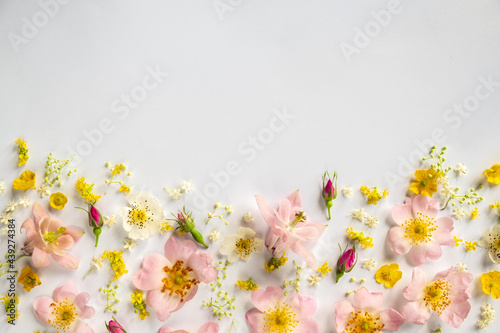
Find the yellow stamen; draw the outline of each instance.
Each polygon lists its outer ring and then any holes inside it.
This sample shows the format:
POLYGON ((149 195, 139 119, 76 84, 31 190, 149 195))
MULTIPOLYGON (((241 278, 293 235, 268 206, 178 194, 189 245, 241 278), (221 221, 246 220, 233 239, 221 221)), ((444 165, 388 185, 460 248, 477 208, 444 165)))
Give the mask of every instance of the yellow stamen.
POLYGON ((165 266, 163 269, 167 276, 162 279, 163 285, 161 292, 169 292, 170 297, 175 293, 181 297, 181 303, 184 299, 184 297, 192 287, 200 283, 201 282, 193 278, 189 278, 190 273, 194 271, 189 267, 183 267, 183 261, 178 261, 171 267, 165 266))
POLYGON ((264 332, 269 333, 289 333, 293 332, 299 321, 296 319, 296 315, 289 304, 278 302, 276 306, 269 310, 264 312, 265 316, 264 321, 264 332))
POLYGON ((53 317, 47 321, 56 329, 61 331, 66 332, 74 322, 78 316, 76 308, 74 304, 65 299, 66 300, 50 304, 50 307, 53 308, 51 313, 53 317))
POLYGON ((129 211, 127 223, 134 225, 136 225, 141 229, 145 228, 147 223, 151 221, 151 213, 148 205, 146 205, 143 209, 139 208, 136 204, 132 204, 132 209, 129 211))
POLYGON ((43 238, 46 243, 50 244, 55 243, 57 246, 58 244, 58 240, 59 236, 65 232, 67 228, 63 227, 59 227, 56 232, 50 231, 52 232, 46 232, 48 233, 42 235, 43 238))
POLYGON ((349 320, 346 325, 345 332, 350 333, 374 333, 379 332, 383 329, 385 325, 380 321, 380 315, 373 315, 365 311, 358 311, 356 312, 351 312, 351 316, 349 320))
POLYGON ((440 315, 451 303, 450 296, 451 284, 445 279, 439 279, 428 284, 425 290, 424 301, 427 306, 440 315))
POLYGON ((429 217, 418 212, 416 218, 407 220, 402 224, 405 229, 405 238, 408 238, 411 244, 419 245, 419 244, 428 242, 432 239, 433 233, 437 228, 435 219, 429 217))

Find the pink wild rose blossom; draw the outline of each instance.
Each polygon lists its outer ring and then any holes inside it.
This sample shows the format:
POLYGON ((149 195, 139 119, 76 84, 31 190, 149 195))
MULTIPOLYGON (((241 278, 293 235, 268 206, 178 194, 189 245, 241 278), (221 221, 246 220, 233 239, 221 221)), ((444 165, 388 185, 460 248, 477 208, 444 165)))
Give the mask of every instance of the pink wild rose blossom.
POLYGON ((453 220, 449 217, 437 217, 439 209, 439 205, 437 201, 424 196, 419 195, 412 199, 408 197, 403 205, 394 205, 392 209, 392 216, 397 225, 391 228, 388 233, 388 240, 392 246, 392 251, 396 254, 403 255, 408 253, 414 264, 419 265, 423 264, 427 258, 435 260, 441 257, 442 253, 441 245, 454 246, 454 241, 452 233, 453 228, 453 220))
POLYGON ((392 308, 382 310, 383 298, 383 293, 370 293, 364 286, 354 293, 354 298, 352 303, 346 300, 340 301, 335 303, 335 326, 337 332, 368 332, 375 333, 384 330, 388 330, 397 331, 405 321, 402 315, 392 308))
POLYGON ((70 333, 93 333, 93 330, 83 319, 90 319, 94 316, 95 312, 93 308, 86 305, 90 298, 89 293, 78 293, 76 284, 72 279, 65 284, 56 288, 53 293, 53 297, 39 297, 32 303, 38 318, 43 322, 50 325, 59 332, 70 333))
POLYGON ((302 204, 299 191, 297 190, 279 201, 278 210, 273 210, 269 205, 266 200, 256 194, 256 199, 258 207, 264 219, 270 227, 265 243, 268 250, 273 253, 273 256, 277 256, 283 250, 288 247, 294 252, 303 258, 309 267, 316 271, 316 260, 313 254, 303 243, 309 243, 318 240, 322 234, 326 226, 319 223, 312 222, 308 220, 302 209, 302 204))
MULTIPOLYGON (((200 328, 197 332, 198 333, 218 333, 219 331, 219 325, 215 323, 211 322, 208 322, 203 325, 200 328)), ((168 327, 165 326, 160 329, 158 333, 189 333, 189 331, 183 330, 174 330, 168 327)))
POLYGON ((154 253, 147 256, 143 259, 143 265, 141 269, 133 275, 133 283, 136 288, 147 291, 146 300, 146 304, 154 309, 157 317, 160 321, 164 321, 170 317, 171 313, 181 309, 185 303, 193 298, 197 291, 199 282, 209 283, 215 280, 218 274, 217 269, 211 265, 212 259, 212 255, 203 253, 196 250, 197 247, 193 241, 187 240, 179 243, 174 236, 171 236, 165 245, 164 250, 165 255, 158 253, 154 253))
POLYGON ((50 263, 49 255, 61 266, 68 269, 77 269, 79 265, 79 259, 65 252, 73 247, 76 242, 81 238, 84 233, 81 229, 73 227, 67 227, 60 219, 51 217, 47 213, 36 201, 33 206, 33 215, 34 219, 30 218, 26 219, 20 229, 26 229, 27 239, 22 250, 31 256, 33 265, 38 268, 48 266, 50 263))
POLYGON ((443 321, 453 327, 458 328, 467 316, 471 308, 471 306, 468 300, 471 296, 469 286, 473 279, 472 274, 458 268, 454 267, 438 273, 432 281, 427 281, 425 273, 421 268, 417 267, 413 270, 412 281, 409 286, 403 288, 403 295, 409 302, 403 307, 402 314, 406 320, 414 324, 423 325, 430 317, 434 311, 443 321))

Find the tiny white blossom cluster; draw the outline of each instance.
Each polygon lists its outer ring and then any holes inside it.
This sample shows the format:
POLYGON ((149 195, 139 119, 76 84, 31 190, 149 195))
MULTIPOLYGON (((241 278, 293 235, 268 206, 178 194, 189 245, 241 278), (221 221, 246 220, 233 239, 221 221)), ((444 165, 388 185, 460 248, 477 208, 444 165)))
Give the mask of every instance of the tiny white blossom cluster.
POLYGON ((189 180, 185 180, 180 188, 175 188, 171 189, 164 187, 164 190, 169 193, 170 196, 172 200, 178 200, 185 194, 189 193, 193 191, 193 185, 191 181, 189 180))

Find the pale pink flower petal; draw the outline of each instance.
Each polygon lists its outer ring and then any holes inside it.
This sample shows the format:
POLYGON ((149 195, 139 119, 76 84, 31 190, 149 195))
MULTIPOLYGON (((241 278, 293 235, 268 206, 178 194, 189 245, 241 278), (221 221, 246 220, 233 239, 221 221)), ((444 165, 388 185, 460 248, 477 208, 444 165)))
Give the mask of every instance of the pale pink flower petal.
POLYGON ((292 244, 290 247, 293 251, 304 259, 306 263, 313 271, 317 271, 317 263, 313 253, 306 247, 297 241, 296 243, 292 244))
POLYGON ((381 321, 385 324, 384 329, 392 330, 393 331, 397 331, 402 324, 404 324, 405 320, 401 314, 395 310, 391 308, 383 310, 378 313, 381 317, 381 321))
POLYGON ((38 202, 36 202, 33 204, 32 211, 34 216, 35 224, 38 224, 41 219, 47 216, 49 216, 47 213, 38 202))
POLYGON ((336 331, 339 332, 343 332, 351 316, 351 313, 355 312, 355 310, 350 301, 345 300, 342 301, 336 302, 334 305, 336 317, 335 319, 335 323, 336 331))
POLYGON ((405 237, 405 232, 403 228, 398 226, 393 226, 395 227, 391 227, 388 233, 388 240, 391 244, 392 251, 398 255, 403 255, 408 253, 411 249, 411 245, 409 241, 405 237))
POLYGON ((161 292, 161 289, 155 289, 147 292, 146 303, 147 305, 155 310, 158 320, 164 321, 170 317, 171 313, 175 311, 181 303, 179 295, 175 294, 171 295, 170 297, 168 293, 161 292))
POLYGON ((187 261, 187 265, 196 271, 197 279, 205 283, 209 283, 217 278, 218 272, 216 268, 210 265, 213 259, 212 255, 209 253, 204 253, 200 252, 199 255, 194 256, 194 255, 190 256, 187 261))
POLYGON ((50 264, 50 260, 46 252, 44 252, 41 248, 35 247, 34 246, 31 259, 34 266, 35 267, 40 268, 48 266, 50 264))
POLYGON ((453 327, 459 328, 462 323, 468 315, 470 311, 471 307, 470 303, 467 301, 453 302, 452 302, 439 317, 448 324, 453 327))
POLYGON ((311 318, 305 318, 301 320, 300 320, 296 328, 293 332, 296 333, 319 333, 321 332, 321 328, 318 322, 315 320, 311 318))
POLYGON ((142 269, 136 272, 133 276, 133 283, 138 289, 145 290, 160 289, 163 285, 162 279, 164 278, 165 274, 163 268, 171 264, 169 260, 164 256, 159 253, 154 253, 146 256, 143 260, 143 264, 142 269))
POLYGON ((250 330, 251 333, 258 333, 263 331, 264 323, 264 313, 258 309, 254 308, 246 312, 245 317, 246 320, 249 326, 250 330))
POLYGON ((419 195, 413 199, 412 203, 412 207, 413 215, 417 215, 417 213, 421 213, 431 218, 436 218, 437 215, 439 211, 439 204, 437 200, 430 199, 430 201, 427 197, 419 195))
POLYGON ((40 297, 33 301, 33 306, 37 314, 37 315, 42 322, 47 323, 52 313, 52 310, 50 306, 54 301, 52 298, 48 297, 40 297))
POLYGON ((299 210, 302 206, 302 202, 299 190, 296 190, 287 196, 287 198, 290 202, 292 206, 292 207, 299 208, 299 210))
POLYGON ((283 302, 284 298, 284 293, 282 289, 274 286, 269 286, 264 290, 259 289, 252 292, 251 297, 252 302, 257 309, 263 312, 267 310, 271 307, 278 302, 283 302))
POLYGON ((55 261, 62 267, 68 269, 76 269, 79 267, 79 263, 80 263, 79 259, 71 255, 66 253, 64 256, 62 256, 54 254, 51 255, 54 260, 55 261))
POLYGON ((297 293, 291 298, 289 303, 299 319, 313 316, 317 309, 317 304, 316 300, 312 297, 307 296, 303 295, 297 293))
POLYGON ((454 246, 454 240, 453 236, 451 232, 455 229, 453 225, 454 223, 452 219, 448 217, 441 217, 436 220, 439 227, 438 228, 434 233, 433 237, 442 245, 450 246, 454 246))
POLYGON ((371 311, 376 311, 374 310, 380 311, 383 303, 383 293, 370 293, 366 287, 360 287, 354 295, 353 303, 352 303, 355 308, 362 308, 371 311))
POLYGON ((401 205, 394 205, 392 209, 392 216, 395 222, 400 226, 406 221, 412 219, 413 219, 413 214, 411 206, 412 199, 410 198, 406 198, 405 204, 401 205))
POLYGON ((71 280, 66 283, 56 288, 53 293, 53 297, 55 301, 60 301, 66 299, 67 299, 71 302, 73 302, 78 291, 76 284, 74 280, 71 280))
POLYGON ((414 301, 418 300, 421 296, 422 291, 427 282, 427 279, 424 271, 420 268, 416 267, 413 271, 411 284, 404 288, 402 293, 405 298, 410 301, 414 301))
POLYGON ((406 321, 418 325, 423 325, 430 317, 432 313, 426 308, 424 304, 414 301, 416 302, 410 302, 406 304, 403 308, 401 313, 406 321))
POLYGON ((90 300, 90 296, 88 293, 82 292, 76 296, 74 300, 74 304, 76 305, 79 310, 81 319, 88 319, 92 318, 95 314, 95 311, 93 307, 87 306, 88 301, 90 300))
POLYGON ((192 241, 186 240, 181 243, 177 241, 176 237, 171 236, 166 243, 164 247, 164 252, 166 257, 170 262, 174 263, 179 260, 186 262, 189 257, 196 251, 196 244, 192 241))
POLYGON ((265 199, 258 195, 255 195, 256 201, 257 201, 257 205, 264 219, 271 229, 273 229, 275 222, 276 216, 273 210, 270 206, 265 199))
POLYGON ((198 333, 218 333, 219 331, 219 325, 215 323, 212 322, 208 322, 203 325, 202 325, 198 331, 198 333))
POLYGON ((412 247, 409 252, 410 258, 414 261, 415 265, 420 265, 426 262, 427 258, 434 260, 436 260, 440 258, 442 254, 442 250, 440 244, 436 240, 432 239, 428 242, 417 246, 412 247))

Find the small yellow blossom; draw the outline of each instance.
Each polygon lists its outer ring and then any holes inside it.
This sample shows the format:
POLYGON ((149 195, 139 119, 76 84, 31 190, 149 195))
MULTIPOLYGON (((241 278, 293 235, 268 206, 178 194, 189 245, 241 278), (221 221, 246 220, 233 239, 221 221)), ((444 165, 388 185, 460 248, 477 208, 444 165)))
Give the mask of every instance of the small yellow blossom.
POLYGON ((18 178, 13 181, 13 188, 18 190, 22 190, 35 189, 35 173, 29 170, 25 170, 21 175, 20 178, 18 178))
POLYGON ((130 185, 128 186, 123 183, 122 183, 120 188, 119 189, 120 192, 127 193, 127 194, 130 193, 131 189, 130 185))
POLYGON ((322 276, 326 276, 326 274, 333 271, 333 269, 329 267, 329 266, 328 262, 325 262, 322 266, 318 268, 318 272, 321 273, 322 276))
POLYGON ((126 166, 122 163, 120 164, 116 164, 115 166, 111 167, 110 166, 110 170, 112 174, 113 175, 118 175, 122 173, 122 172, 126 170, 126 166))
POLYGON ((75 189, 77 192, 87 203, 94 204, 102 197, 99 195, 94 194, 93 189, 94 184, 89 184, 85 182, 85 177, 81 177, 81 178, 77 180, 75 185, 75 189))
POLYGON ((487 295, 491 295, 494 299, 496 299, 500 298, 500 272, 495 270, 487 273, 483 273, 480 278, 482 284, 482 288, 483 292, 487 295))
POLYGON ((103 259, 108 259, 110 263, 111 269, 112 269, 114 273, 114 277, 112 281, 116 281, 117 280, 123 275, 129 271, 127 269, 126 271, 126 266, 122 256, 123 255, 123 251, 110 251, 106 250, 101 257, 103 259))
POLYGON ((165 222, 162 222, 160 231, 161 231, 162 234, 164 234, 168 232, 173 230, 173 228, 168 221, 163 221, 165 222))
POLYGON ((473 241, 475 242, 465 241, 464 243, 466 251, 467 252, 471 251, 475 251, 476 249, 477 242, 473 241))
POLYGON ((361 192, 366 195, 368 195, 370 192, 369 188, 365 185, 364 185, 360 187, 361 192))
POLYGON ((385 189, 382 193, 382 194, 379 192, 377 187, 370 187, 370 188, 365 185, 362 185, 360 189, 363 194, 367 197, 367 204, 370 204, 377 205, 378 201, 383 198, 387 197, 389 193, 388 189, 385 189))
POLYGON ((13 296, 9 296, 9 294, 5 294, 5 296, 1 297, 0 296, 0 301, 4 302, 5 312, 7 315, 7 322, 9 322, 13 321, 19 317, 18 307, 19 303, 19 298, 14 294, 10 294, 13 296))
POLYGON ((63 193, 59 192, 58 192, 50 195, 50 206, 54 208, 59 210, 63 209, 67 202, 67 198, 63 193))
POLYGON ((388 288, 392 288, 402 277, 402 272, 403 271, 399 270, 399 265, 396 263, 394 263, 389 265, 385 265, 379 268, 375 275, 375 279, 378 283, 383 284, 388 288))
POLYGON ((459 245, 463 240, 455 236, 454 237, 454 246, 456 247, 460 246, 459 245))
POLYGON ((19 167, 26 164, 27 161, 29 157, 28 152, 29 151, 26 144, 25 140, 24 140, 20 138, 14 141, 14 142, 18 144, 19 153, 18 157, 19 161, 18 165, 19 167))
POLYGON ((242 290, 246 290, 251 291, 256 290, 258 289, 258 285, 251 279, 253 278, 249 278, 249 279, 245 281, 239 280, 236 283, 236 287, 242 290))
POLYGON ((437 171, 431 168, 427 170, 417 170, 414 175, 416 179, 410 186, 409 190, 416 194, 420 194, 424 196, 431 196, 437 191, 437 187, 436 180, 438 176, 437 171))
POLYGON ((347 238, 357 242, 365 248, 373 247, 374 246, 373 242, 373 238, 366 236, 365 236, 363 232, 356 232, 350 227, 348 228, 347 229, 347 238))
POLYGON ((491 183, 496 185, 500 184, 500 164, 496 164, 491 167, 491 168, 484 171, 484 175, 487 177, 487 181, 491 183))
POLYGON ((143 321, 146 317, 150 316, 150 314, 146 309, 146 303, 143 297, 143 293, 136 289, 134 293, 135 294, 131 294, 131 301, 135 310, 134 309, 134 313, 138 313, 139 318, 143 321))
POLYGON ((384 198, 386 198, 389 194, 389 193, 388 189, 384 189, 382 196, 384 198))
POLYGON ((284 251, 282 255, 280 258, 276 257, 273 257, 269 260, 270 261, 265 263, 265 270, 268 272, 273 272, 277 269, 279 269, 279 267, 284 266, 288 259, 285 255, 285 253, 284 251))
POLYGON ((480 215, 478 211, 478 209, 479 208, 475 207, 474 208, 470 213, 470 217, 472 220, 477 219, 480 215))
POLYGON ((41 282, 37 274, 32 270, 30 266, 25 266, 21 271, 21 273, 17 281, 18 283, 22 284, 23 288, 28 292, 29 292, 35 287, 41 284, 41 282))

